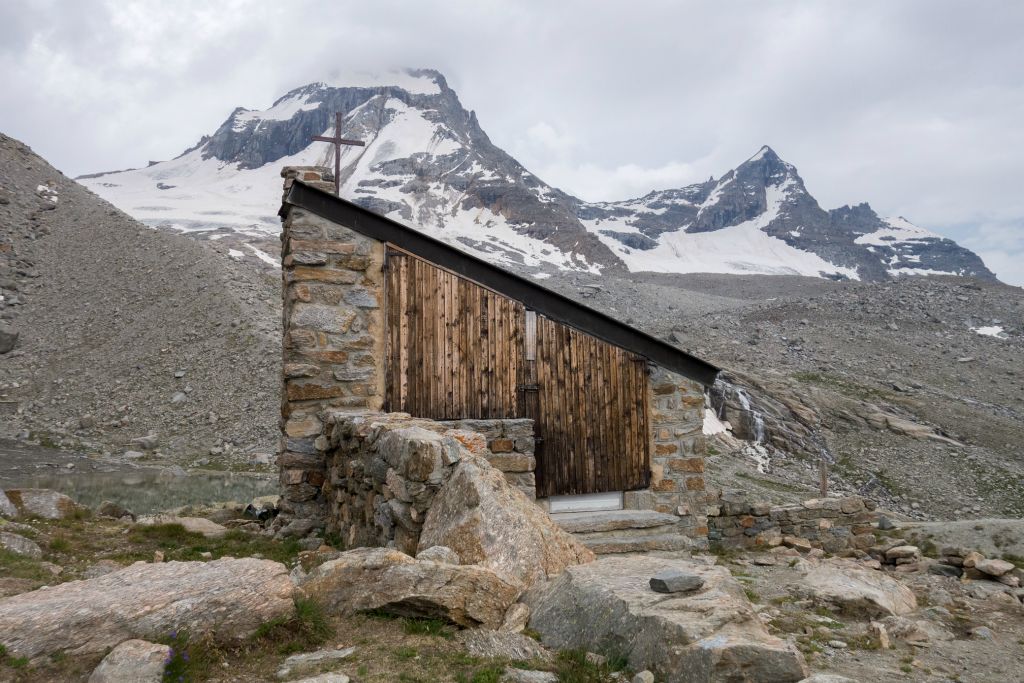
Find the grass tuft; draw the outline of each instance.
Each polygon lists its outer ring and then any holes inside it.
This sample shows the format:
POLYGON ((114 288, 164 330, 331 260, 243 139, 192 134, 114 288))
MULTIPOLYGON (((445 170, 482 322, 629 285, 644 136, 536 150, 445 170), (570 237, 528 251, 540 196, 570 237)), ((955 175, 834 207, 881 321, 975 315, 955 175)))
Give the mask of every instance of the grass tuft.
POLYGON ((273 645, 280 654, 290 654, 314 649, 321 645, 334 635, 334 631, 322 606, 317 602, 311 599, 300 597, 295 599, 295 613, 289 617, 280 617, 260 626, 252 637, 253 640, 268 645, 273 645))

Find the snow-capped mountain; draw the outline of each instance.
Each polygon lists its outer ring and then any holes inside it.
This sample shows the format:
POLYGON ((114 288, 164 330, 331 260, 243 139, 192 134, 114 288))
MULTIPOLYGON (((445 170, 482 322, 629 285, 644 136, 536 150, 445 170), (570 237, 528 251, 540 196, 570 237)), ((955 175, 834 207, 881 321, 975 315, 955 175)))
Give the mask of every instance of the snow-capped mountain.
POLYGON ((367 146, 342 148, 342 195, 370 209, 403 222, 471 252, 538 275, 556 270, 748 273, 778 273, 871 280, 903 274, 946 273, 994 278, 975 253, 901 219, 882 219, 865 204, 825 212, 809 194, 795 168, 766 147, 721 178, 678 189, 655 191, 639 199, 590 204, 546 184, 490 141, 473 112, 466 110, 440 73, 428 70, 411 70, 338 83, 316 83, 292 90, 263 112, 238 108, 215 132, 178 157, 140 169, 84 176, 80 181, 128 213, 150 225, 190 231, 225 229, 256 235, 277 232, 282 165, 333 165, 333 147, 309 141, 313 135, 333 134, 334 111, 344 111, 343 135, 365 141, 367 146))

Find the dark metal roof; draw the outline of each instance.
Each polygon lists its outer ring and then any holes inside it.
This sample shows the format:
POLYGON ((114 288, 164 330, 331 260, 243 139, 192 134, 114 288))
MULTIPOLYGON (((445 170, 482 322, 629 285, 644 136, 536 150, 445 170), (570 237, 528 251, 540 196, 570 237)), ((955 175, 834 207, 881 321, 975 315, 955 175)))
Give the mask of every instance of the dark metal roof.
POLYGON ((642 356, 654 363, 705 385, 712 384, 720 369, 667 343, 529 280, 502 269, 409 227, 300 181, 295 181, 285 199, 279 214, 286 216, 289 206, 301 208, 373 239, 391 244, 506 296, 521 302, 529 309, 609 343, 642 356))

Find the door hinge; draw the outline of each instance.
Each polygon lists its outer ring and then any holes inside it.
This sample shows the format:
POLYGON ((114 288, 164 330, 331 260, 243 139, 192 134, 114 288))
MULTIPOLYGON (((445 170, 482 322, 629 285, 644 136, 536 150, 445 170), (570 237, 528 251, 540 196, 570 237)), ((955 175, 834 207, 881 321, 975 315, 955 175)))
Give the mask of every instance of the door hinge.
POLYGON ((535 392, 539 391, 539 384, 518 384, 517 387, 517 391, 530 392, 535 392))

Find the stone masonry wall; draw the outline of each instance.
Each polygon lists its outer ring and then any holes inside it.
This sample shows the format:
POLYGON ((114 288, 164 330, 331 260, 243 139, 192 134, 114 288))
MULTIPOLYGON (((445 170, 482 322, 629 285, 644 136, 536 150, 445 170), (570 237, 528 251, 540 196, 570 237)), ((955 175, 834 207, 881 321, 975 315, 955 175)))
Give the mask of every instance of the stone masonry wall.
MULTIPOLYGON (((279 458, 283 520, 295 519, 322 524, 325 500, 322 489, 326 476, 326 443, 321 413, 326 409, 380 410, 384 395, 383 354, 384 336, 382 305, 384 245, 298 208, 292 208, 284 219, 282 237, 283 317, 283 372, 281 438, 279 458)), ((296 178, 323 186, 324 169, 309 167, 287 167, 282 171, 286 192, 296 178)), ((290 530, 298 534, 311 527, 305 521, 302 527, 290 530)))
POLYGON ((675 373, 652 365, 648 377, 648 399, 650 407, 651 451, 651 474, 650 489, 625 493, 624 506, 628 509, 651 509, 680 516, 687 534, 696 538, 706 537, 708 531, 705 511, 707 500, 704 478, 704 459, 706 445, 703 433, 704 399, 702 386, 675 373))
MULTIPOLYGON (((437 492, 450 475, 452 467, 469 453, 482 456, 498 469, 517 459, 514 450, 495 454, 487 446, 508 437, 489 437, 478 431, 469 431, 459 426, 472 426, 490 435, 530 430, 532 443, 532 423, 528 420, 469 420, 458 422, 440 422, 412 417, 404 413, 362 413, 327 411, 322 415, 325 425, 324 439, 329 443, 327 465, 327 531, 339 535, 347 547, 366 546, 392 546, 414 556, 423 522, 437 492)), ((517 462, 515 469, 527 466, 525 462, 517 462)), ((518 476, 522 472, 513 472, 505 476, 518 476)))
POLYGON ((879 519, 873 502, 856 496, 814 499, 796 505, 776 506, 761 502, 751 502, 744 491, 726 491, 721 494, 717 504, 709 508, 709 540, 727 547, 744 548, 777 546, 783 544, 804 548, 817 547, 833 554, 848 549, 868 550, 877 542, 872 524, 879 519))

